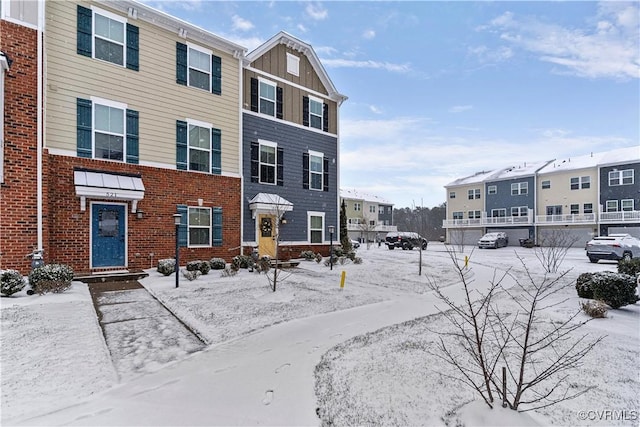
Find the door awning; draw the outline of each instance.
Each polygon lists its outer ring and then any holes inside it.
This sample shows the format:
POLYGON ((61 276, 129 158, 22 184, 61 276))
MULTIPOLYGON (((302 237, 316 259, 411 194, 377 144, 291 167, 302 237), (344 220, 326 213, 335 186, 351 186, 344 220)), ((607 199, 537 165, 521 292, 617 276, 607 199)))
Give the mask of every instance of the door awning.
POLYGON ((95 199, 103 199, 125 201, 132 201, 131 212, 135 213, 137 209, 137 202, 143 199, 145 188, 141 176, 115 174, 100 172, 80 170, 74 170, 74 182, 77 196, 81 198, 81 210, 86 211, 86 198, 95 199))
POLYGON ((264 213, 276 215, 293 210, 293 203, 276 194, 268 193, 257 193, 249 202, 249 207, 252 212, 255 219, 255 213, 264 213))

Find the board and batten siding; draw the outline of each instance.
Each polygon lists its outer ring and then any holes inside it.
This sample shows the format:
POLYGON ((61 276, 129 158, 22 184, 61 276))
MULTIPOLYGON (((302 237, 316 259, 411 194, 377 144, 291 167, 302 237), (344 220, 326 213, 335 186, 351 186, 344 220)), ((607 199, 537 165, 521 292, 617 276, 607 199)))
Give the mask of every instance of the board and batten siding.
POLYGON ((537 178, 537 205, 536 209, 537 215, 546 215, 546 206, 563 205, 563 214, 570 214, 570 204, 579 204, 581 215, 583 212, 583 205, 586 203, 593 203, 593 212, 596 213, 598 206, 598 172, 596 167, 586 169, 574 170, 552 173, 540 174, 537 178), (571 178, 590 176, 590 188, 586 189, 571 190, 571 178), (542 189, 542 181, 550 181, 550 188, 542 189))
MULTIPOLYGON (((231 55, 209 47, 213 54, 222 58, 222 96, 199 89, 176 84, 176 42, 185 43, 189 41, 170 32, 146 22, 128 18, 128 22, 139 27, 139 71, 134 71, 114 64, 80 55, 76 53, 77 4, 90 8, 91 2, 52 1, 46 3, 46 19, 45 48, 47 53, 46 142, 48 148, 76 152, 76 98, 88 99, 93 96, 127 104, 128 108, 139 112, 139 155, 141 164, 164 164, 173 169, 176 165, 176 120, 192 119, 208 123, 222 132, 222 174, 239 176, 239 99, 240 95, 239 76, 240 62, 231 55)), ((123 16, 116 11, 110 10, 102 4, 94 4, 99 8, 123 16)))

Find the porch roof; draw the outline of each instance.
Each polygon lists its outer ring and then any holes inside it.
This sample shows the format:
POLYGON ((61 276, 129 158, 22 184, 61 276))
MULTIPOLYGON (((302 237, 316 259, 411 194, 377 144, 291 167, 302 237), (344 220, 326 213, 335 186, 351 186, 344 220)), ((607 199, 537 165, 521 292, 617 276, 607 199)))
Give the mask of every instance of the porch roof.
POLYGON ((85 211, 86 205, 86 198, 94 198, 127 201, 132 201, 132 206, 131 211, 135 214, 137 207, 137 202, 144 198, 145 188, 141 177, 137 176, 116 174, 82 170, 74 170, 74 181, 76 193, 81 199, 81 210, 85 211))

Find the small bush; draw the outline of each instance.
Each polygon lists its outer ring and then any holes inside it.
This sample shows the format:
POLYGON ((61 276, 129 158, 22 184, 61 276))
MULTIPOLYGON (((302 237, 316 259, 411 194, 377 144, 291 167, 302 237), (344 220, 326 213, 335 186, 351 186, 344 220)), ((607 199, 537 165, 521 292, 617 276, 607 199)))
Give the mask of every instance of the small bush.
POLYGON ((356 251, 354 250, 352 250, 345 253, 345 257, 351 260, 353 262, 356 257, 356 251))
POLYGON ((158 264, 157 271, 165 276, 168 276, 175 272, 175 259, 159 259, 158 264))
POLYGON ((187 262, 186 266, 186 270, 189 271, 196 271, 200 269, 200 264, 201 266, 202 261, 198 260, 194 261, 191 261, 187 262))
POLYGON ((22 290, 26 285, 26 283, 23 277, 18 271, 14 270, 6 270, 4 271, 0 271, 0 291, 2 295, 10 296, 22 290))
POLYGON ((189 280, 190 281, 192 281, 198 278, 201 274, 200 270, 188 270, 184 269, 186 270, 182 270, 183 276, 189 280))
POLYGON ((361 257, 355 257, 353 260, 354 264, 362 264, 363 261, 361 257))
POLYGON ((581 308, 585 313, 593 318, 605 318, 608 308, 606 304, 600 301, 596 300, 586 301, 581 303, 581 308))
POLYGON ((41 294, 48 292, 62 292, 69 288, 70 284, 73 279, 74 275, 73 269, 69 266, 64 264, 49 264, 33 269, 29 275, 29 283, 33 291, 41 294))
POLYGON ((640 258, 633 258, 629 260, 623 260, 618 261, 617 267, 618 273, 631 275, 632 276, 637 276, 640 272, 640 258))
POLYGON ((576 289, 579 297, 584 298, 593 299, 593 291, 590 286, 591 279, 594 273, 583 273, 578 276, 576 283, 576 289))
POLYGON ((221 270, 225 269, 226 265, 226 261, 224 259, 220 258, 212 258, 209 262, 211 269, 216 270, 221 270))
POLYGON ((319 253, 316 253, 315 256, 315 260, 318 264, 319 263, 323 260, 323 256, 319 253))
POLYGON ((243 268, 247 268, 252 264, 252 260, 250 256, 246 255, 236 255, 232 260, 232 265, 236 267, 236 269, 243 268))
POLYGON ((593 291, 593 299, 600 300, 607 304, 614 309, 630 304, 635 304, 638 300, 636 293, 636 282, 634 277, 626 274, 608 272, 594 273, 589 285, 593 291))
POLYGON ((221 277, 231 277, 236 275, 238 271, 238 269, 233 267, 233 264, 229 266, 225 266, 221 273, 221 277))
POLYGON ((309 250, 307 250, 301 252, 300 257, 308 261, 314 260, 316 256, 316 255, 313 251, 309 250))
POLYGON ((201 261, 199 271, 200 271, 202 275, 206 275, 210 272, 211 268, 209 262, 205 261, 201 261))
POLYGON ((344 256, 345 254, 343 249, 341 248, 343 247, 335 247, 334 245, 333 250, 333 252, 334 256, 339 257, 344 256))

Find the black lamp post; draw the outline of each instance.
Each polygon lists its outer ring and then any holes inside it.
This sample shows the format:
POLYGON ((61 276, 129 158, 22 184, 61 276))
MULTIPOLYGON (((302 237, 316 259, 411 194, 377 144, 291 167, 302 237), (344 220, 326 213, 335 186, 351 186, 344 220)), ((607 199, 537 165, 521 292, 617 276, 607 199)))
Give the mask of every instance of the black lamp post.
POLYGON ((333 264, 333 236, 335 229, 335 227, 331 225, 327 227, 328 228, 330 236, 330 270, 332 270, 333 264))
POLYGON ((175 287, 178 288, 179 286, 179 228, 181 223, 181 219, 182 215, 178 213, 173 215, 175 227, 175 287))

